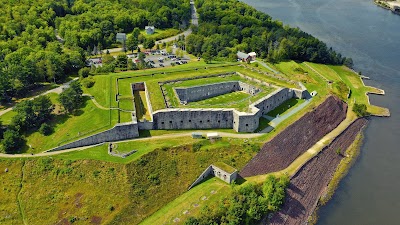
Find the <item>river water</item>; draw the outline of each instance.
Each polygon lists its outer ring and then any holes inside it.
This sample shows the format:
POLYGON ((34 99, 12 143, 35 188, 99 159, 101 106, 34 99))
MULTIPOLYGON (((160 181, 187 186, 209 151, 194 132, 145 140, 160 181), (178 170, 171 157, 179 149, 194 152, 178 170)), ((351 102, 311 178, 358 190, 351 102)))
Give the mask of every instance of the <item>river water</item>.
POLYGON ((388 118, 373 118, 365 132, 365 137, 360 156, 348 174, 341 182, 334 196, 328 204, 320 209, 318 225, 383 225, 400 224, 400 110, 400 16, 374 5, 372 0, 241 0, 246 3, 293 27, 298 27, 323 41, 345 56, 352 57, 355 64, 355 70, 360 71, 371 79, 367 84, 381 88, 387 92, 385 96, 370 96, 370 100, 374 104, 389 108, 392 116, 388 118))

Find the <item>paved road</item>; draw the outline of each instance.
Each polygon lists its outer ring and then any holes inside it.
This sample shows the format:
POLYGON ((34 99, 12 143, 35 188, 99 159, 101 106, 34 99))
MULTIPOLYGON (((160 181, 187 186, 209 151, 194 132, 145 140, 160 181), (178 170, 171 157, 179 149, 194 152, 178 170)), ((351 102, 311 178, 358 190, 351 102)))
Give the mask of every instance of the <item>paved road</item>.
MULTIPOLYGON (((39 96, 46 95, 50 93, 55 93, 59 94, 64 90, 62 89, 68 88, 70 83, 73 81, 78 79, 79 78, 74 78, 74 79, 63 84, 58 87, 47 91, 41 94, 31 98, 28 100, 31 100, 39 96)), ((0 111, 0 116, 1 116, 6 113, 12 110, 15 107, 11 107, 4 110, 0 111)))
MULTIPOLYGON (((189 27, 189 29, 179 34, 168 38, 162 39, 157 41, 157 43, 170 42, 180 38, 178 37, 184 35, 186 37, 192 33, 192 31, 189 27)), ((198 16, 197 11, 194 4, 194 0, 190 2, 191 6, 191 24, 197 26, 198 26, 198 16)), ((107 52, 107 50, 111 53, 116 52, 121 52, 124 50, 121 48, 115 48, 111 49, 108 49, 103 50, 103 54, 107 52)), ((142 46, 144 45, 139 45, 140 48, 144 47, 142 46)))

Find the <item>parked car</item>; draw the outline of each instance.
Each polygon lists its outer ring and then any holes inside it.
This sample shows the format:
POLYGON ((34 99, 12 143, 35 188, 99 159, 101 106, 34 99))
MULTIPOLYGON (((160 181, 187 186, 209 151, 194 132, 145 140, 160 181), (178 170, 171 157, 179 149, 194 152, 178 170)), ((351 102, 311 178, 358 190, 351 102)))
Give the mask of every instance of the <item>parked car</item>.
POLYGON ((159 66, 161 67, 165 67, 164 64, 160 63, 159 66))
POLYGON ((184 63, 179 62, 181 61, 176 61, 177 66, 178 65, 182 65, 184 63))

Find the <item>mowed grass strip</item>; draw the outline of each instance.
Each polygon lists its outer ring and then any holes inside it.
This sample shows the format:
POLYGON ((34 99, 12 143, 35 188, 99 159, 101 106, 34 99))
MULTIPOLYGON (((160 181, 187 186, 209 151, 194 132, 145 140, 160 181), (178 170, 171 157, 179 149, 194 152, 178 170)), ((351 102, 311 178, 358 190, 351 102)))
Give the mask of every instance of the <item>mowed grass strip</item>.
POLYGON ((27 142, 31 147, 27 152, 37 153, 50 149, 77 139, 82 138, 91 134, 111 128, 113 123, 110 119, 110 113, 118 113, 114 110, 104 110, 97 108, 91 100, 86 96, 83 106, 75 113, 70 115, 62 114, 53 116, 53 119, 48 123, 54 128, 54 132, 50 136, 45 136, 37 132, 35 132, 27 136, 27 142))
POLYGON ((273 110, 267 113, 267 115, 274 117, 275 117, 278 115, 282 115, 288 112, 292 109, 296 107, 298 105, 306 101, 304 99, 300 99, 292 98, 288 100, 287 100, 273 110))
POLYGON ((65 153, 53 157, 63 159, 75 160, 90 159, 99 160, 118 163, 128 163, 138 159, 142 156, 156 149, 176 147, 177 146, 190 144, 200 141, 197 139, 192 139, 191 137, 187 136, 188 137, 171 138, 151 140, 146 139, 142 140, 136 140, 121 142, 114 143, 115 147, 118 152, 123 153, 129 152, 135 149, 137 152, 125 158, 116 157, 108 155, 108 144, 104 144, 99 146, 92 147, 84 150, 65 153))
POLYGON ((228 194, 231 190, 230 185, 214 177, 210 177, 207 180, 197 185, 174 200, 166 205, 155 213, 139 224, 143 225, 166 224, 183 224, 190 217, 197 216, 205 205, 213 204, 219 201, 221 197, 228 194), (173 222, 177 218, 180 220, 177 222, 173 222))

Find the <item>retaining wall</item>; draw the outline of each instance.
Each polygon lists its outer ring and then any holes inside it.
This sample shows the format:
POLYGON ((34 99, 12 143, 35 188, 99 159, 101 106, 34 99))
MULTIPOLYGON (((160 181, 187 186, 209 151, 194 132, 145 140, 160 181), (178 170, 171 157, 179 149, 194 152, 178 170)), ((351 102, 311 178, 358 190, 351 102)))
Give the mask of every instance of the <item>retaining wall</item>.
POLYGON ((99 133, 73 142, 65 145, 60 146, 48 151, 57 151, 67 149, 80 147, 98 144, 113 141, 117 141, 126 139, 130 139, 134 138, 139 137, 138 125, 137 122, 132 122, 128 123, 118 124, 112 128, 108 130, 99 133))
POLYGON ((253 95, 259 92, 260 90, 252 85, 239 81, 228 81, 222 82, 212 84, 196 86, 188 87, 178 87, 173 89, 181 102, 191 102, 198 101, 218 96, 224 94, 237 91, 243 91, 249 94, 253 95))

